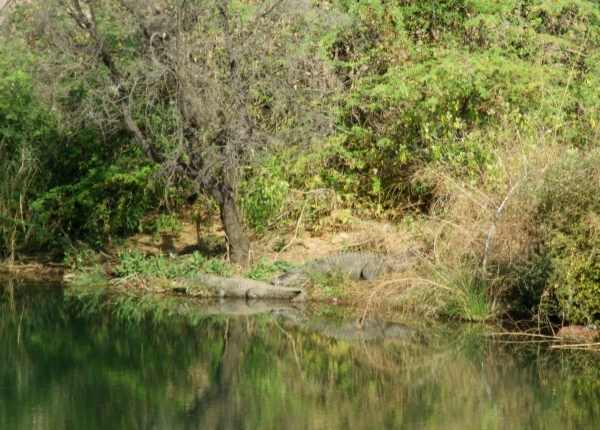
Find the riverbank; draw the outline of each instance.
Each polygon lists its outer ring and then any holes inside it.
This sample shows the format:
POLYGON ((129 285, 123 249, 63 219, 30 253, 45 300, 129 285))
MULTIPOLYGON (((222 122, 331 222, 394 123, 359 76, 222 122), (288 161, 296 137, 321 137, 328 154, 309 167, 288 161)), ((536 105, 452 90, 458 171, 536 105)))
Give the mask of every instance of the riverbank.
MULTIPOLYGON (((596 350, 596 328, 592 325, 572 325, 540 313, 536 316, 525 316, 525 321, 517 322, 505 299, 498 294, 499 288, 490 288, 491 278, 484 278, 484 272, 467 264, 452 267, 441 262, 426 246, 429 232, 424 229, 425 223, 400 225, 363 221, 349 227, 318 235, 306 231, 289 237, 285 243, 283 234, 264 235, 254 241, 252 258, 247 267, 227 263, 226 254, 218 254, 225 237, 218 227, 203 229, 198 236, 195 224, 182 222, 176 234, 164 234, 159 236, 139 235, 124 243, 96 253, 83 246, 64 256, 63 263, 38 258, 36 262, 0 266, 0 276, 14 278, 18 283, 61 283, 66 295, 84 303, 112 303, 123 318, 142 319, 153 314, 190 306, 209 306, 223 310, 223 315, 240 315, 237 300, 213 302, 214 290, 198 282, 181 280, 199 273, 208 273, 226 278, 241 277, 268 282, 274 277, 298 266, 339 253, 358 251, 377 253, 384 255, 401 255, 410 250, 417 254, 414 264, 404 270, 382 276, 372 283, 351 281, 345 277, 314 277, 305 287, 311 300, 301 306, 315 315, 342 315, 355 318, 379 318, 399 322, 416 319, 486 323, 500 336, 510 338, 516 336, 527 343, 560 339, 570 341, 563 347, 596 350), (564 329, 585 332, 583 336, 560 335, 564 329), (232 303, 237 313, 231 313, 227 303, 232 303)), ((265 303, 249 304, 243 315, 268 312, 260 309, 265 303)))
POLYGON ((445 270, 427 246, 425 223, 402 222, 397 224, 355 220, 352 224, 337 226, 325 232, 295 231, 291 234, 273 233, 254 238, 249 264, 244 267, 229 263, 224 245, 225 237, 217 222, 207 224, 198 231, 196 223, 182 222, 176 232, 171 231, 161 235, 139 235, 118 246, 114 245, 98 253, 82 246, 64 255, 63 262, 43 265, 14 265, 11 270, 16 275, 61 277, 68 286, 78 294, 103 290, 129 294, 186 294, 193 297, 211 297, 214 292, 198 283, 191 283, 182 288, 179 280, 199 272, 225 277, 242 277, 269 282, 272 277, 279 275, 296 266, 344 252, 367 252, 385 255, 404 255, 409 249, 417 253, 414 265, 403 270, 380 277, 372 283, 351 281, 343 276, 317 278, 305 285, 312 303, 349 305, 357 314, 378 316, 409 312, 434 317, 447 317, 470 321, 488 321, 501 314, 501 310, 473 273, 461 272, 457 267, 452 271, 445 270))
MULTIPOLYGON (((541 2, 534 7, 505 8, 501 3, 475 2, 460 8, 429 3, 429 7, 361 1, 305 5, 311 12, 291 16, 285 7, 259 30, 274 31, 266 37, 246 29, 264 13, 256 3, 240 17, 231 16, 231 34, 252 34, 239 48, 257 47, 231 61, 221 33, 222 16, 211 2, 186 16, 207 16, 186 27, 163 13, 154 51, 136 25, 113 25, 146 19, 146 7, 139 14, 102 2, 83 15, 98 17, 98 27, 75 25, 63 6, 8 5, 0 30, 0 225, 0 257, 12 262, 31 253, 48 253, 41 262, 65 267, 70 289, 82 284, 126 291, 174 292, 174 279, 197 272, 267 280, 295 265, 347 250, 393 254, 416 248, 421 258, 415 267, 367 286, 338 280, 334 285, 314 280, 312 300, 350 300, 366 312, 389 303, 393 310, 472 321, 489 320, 504 312, 530 319, 600 325, 600 195, 599 68, 600 14, 597 4, 541 2), (219 228, 198 232, 195 227, 223 225, 230 243, 219 228), (39 22, 47 22, 59 32, 39 32, 39 22), (222 75, 233 67, 258 73, 222 75), (195 52, 176 60, 166 52, 195 52), (211 36, 200 47, 195 31, 211 36), (164 76, 155 69, 156 61, 164 65, 164 76), (270 41, 282 40, 275 51, 270 41), (127 93, 128 109, 120 105, 127 93)), ((23 274, 43 271, 27 266, 15 269, 23 274)))

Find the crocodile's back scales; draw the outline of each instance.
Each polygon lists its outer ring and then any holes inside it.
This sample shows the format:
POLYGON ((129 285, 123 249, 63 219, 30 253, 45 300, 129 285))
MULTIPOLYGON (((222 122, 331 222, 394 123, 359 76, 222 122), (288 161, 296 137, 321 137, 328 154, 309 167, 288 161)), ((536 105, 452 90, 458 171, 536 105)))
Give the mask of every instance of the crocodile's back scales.
POLYGON ((413 255, 397 256, 389 256, 372 253, 354 252, 332 255, 322 260, 316 261, 294 269, 278 277, 272 279, 272 284, 276 285, 295 286, 301 286, 310 280, 310 274, 316 274, 328 276, 332 276, 337 273, 341 273, 349 279, 354 281, 365 280, 371 283, 377 277, 391 272, 403 270, 410 266, 413 262, 413 255))
POLYGON ((232 297, 254 299, 275 299, 301 301, 308 300, 308 295, 302 288, 291 288, 280 286, 275 286, 259 281, 243 278, 226 278, 205 274, 198 274, 194 277, 206 285, 214 289, 218 297, 232 297))

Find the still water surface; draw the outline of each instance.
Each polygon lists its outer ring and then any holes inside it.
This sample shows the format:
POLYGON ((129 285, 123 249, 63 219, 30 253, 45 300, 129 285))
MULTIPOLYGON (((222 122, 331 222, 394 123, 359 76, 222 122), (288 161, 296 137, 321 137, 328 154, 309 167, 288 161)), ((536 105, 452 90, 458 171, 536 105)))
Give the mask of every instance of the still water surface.
POLYGON ((334 311, 326 307, 306 308, 243 302, 209 303, 207 307, 185 298, 167 299, 158 304, 152 299, 122 298, 111 302, 67 297, 59 287, 24 285, 4 282, 0 287, 0 429, 11 430, 206 429, 600 429, 600 367, 596 354, 553 350, 541 345, 501 343, 483 335, 484 327, 429 326, 420 323, 400 324, 370 318, 358 328, 356 319, 331 315, 334 311), (219 315, 220 310, 238 315, 219 315))

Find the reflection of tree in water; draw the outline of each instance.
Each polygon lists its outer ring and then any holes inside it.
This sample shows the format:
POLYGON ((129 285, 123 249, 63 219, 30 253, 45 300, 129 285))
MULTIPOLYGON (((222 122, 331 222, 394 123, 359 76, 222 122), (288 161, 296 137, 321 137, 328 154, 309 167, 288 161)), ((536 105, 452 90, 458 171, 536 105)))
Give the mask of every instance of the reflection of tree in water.
POLYGON ((530 428, 533 409, 536 428, 594 428, 600 402, 600 371, 593 355, 540 350, 527 345, 508 347, 481 336, 482 327, 430 328, 426 336, 403 325, 375 319, 307 317, 305 309, 279 303, 269 314, 250 315, 254 310, 269 311, 267 303, 217 303, 203 314, 181 313, 178 303, 160 317, 122 322, 118 305, 134 306, 130 301, 100 306, 69 306, 59 294, 26 294, 17 287, 8 287, 0 296, 0 428, 31 429, 34 418, 40 430, 61 430, 67 427, 106 430, 125 428, 215 429, 236 428, 422 428, 426 422, 429 428, 530 428), (239 315, 226 317, 210 314, 228 308, 239 315))
MULTIPOLYGON (((409 349, 423 346, 423 339, 406 326, 378 319, 355 319, 308 318, 303 310, 289 304, 272 304, 256 302, 227 301, 212 303, 195 312, 209 316, 218 311, 227 311, 238 316, 229 317, 223 339, 225 347, 210 387, 195 399, 186 416, 186 429, 242 428, 251 423, 268 427, 276 423, 289 422, 289 428, 312 426, 310 415, 324 406, 311 402, 321 397, 326 404, 333 402, 335 413, 326 421, 337 422, 341 411, 350 410, 354 401, 351 397, 370 398, 366 402, 373 402, 369 380, 385 386, 406 365, 409 349), (290 393, 282 398, 272 391, 262 392, 260 386, 266 381, 271 386, 290 393), (383 343, 396 346, 394 354, 388 355, 379 353, 383 343), (331 389, 338 384, 346 385, 344 379, 348 380, 353 392, 344 396, 344 389, 331 389), (268 312, 270 305, 272 314, 255 319, 246 317, 253 311, 268 312), (305 405, 296 403, 293 399, 312 398, 305 405), (338 341, 341 355, 331 350, 338 341), (263 410, 265 419, 257 415, 256 410, 263 410), (323 393, 315 398, 315 389, 323 393), (327 349, 333 354, 323 354, 327 349)), ((398 405, 388 397, 385 410, 389 413, 398 405)), ((355 422, 369 424, 364 416, 355 422)))
POLYGON ((195 404, 187 413, 185 429, 235 429, 235 422, 238 418, 234 412, 238 411, 235 394, 236 378, 240 360, 249 337, 247 321, 242 317, 233 317, 227 320, 224 338, 225 347, 218 366, 215 379, 210 389, 196 399, 195 404))
POLYGON ((141 318, 127 319, 120 302, 81 301, 65 296, 59 287, 12 284, 5 286, 0 283, 0 428, 52 430, 79 428, 106 430, 125 428, 144 429, 148 423, 163 421, 167 428, 180 428, 181 418, 177 413, 184 405, 180 393, 192 392, 198 385, 198 375, 190 375, 188 371, 195 363, 203 362, 203 368, 210 372, 212 352, 222 344, 216 337, 223 326, 217 317, 208 318, 200 328, 182 322, 180 317, 156 320, 141 318), (196 335, 202 339, 202 343, 195 342, 196 335))
MULTIPOLYGON (((288 407, 294 398, 300 399, 314 389, 322 390, 324 398, 331 395, 331 383, 340 377, 331 375, 331 370, 336 368, 342 371, 342 378, 348 376, 359 363, 365 349, 371 351, 365 355, 372 358, 377 357, 377 349, 381 347, 381 342, 390 341, 397 345, 422 343, 422 339, 406 326, 376 319, 354 319, 335 320, 328 318, 308 318, 303 307, 287 303, 272 303, 257 301, 247 302, 243 301, 215 301, 194 310, 187 310, 198 315, 211 315, 217 312, 228 312, 232 314, 227 320, 223 340, 224 348, 208 389, 200 393, 194 400, 186 415, 186 429, 222 429, 247 427, 248 422, 268 427, 274 421, 264 421, 256 414, 256 410, 264 410, 264 416, 278 422, 285 421, 301 426, 310 424, 304 416, 310 417, 311 407, 306 408, 298 404, 288 407), (349 345, 351 350, 345 349, 344 356, 331 357, 322 353, 332 341, 349 345), (289 397, 279 398, 273 392, 261 393, 261 386, 266 380, 269 386, 278 387, 290 393, 289 397), (247 317, 254 313, 272 312, 256 318, 247 317)), ((367 362, 361 372, 367 380, 382 375, 381 380, 390 379, 390 372, 395 372, 401 364, 396 361, 393 366, 390 362, 377 366, 367 362)), ((348 398, 338 397, 342 402, 350 405, 348 398)))

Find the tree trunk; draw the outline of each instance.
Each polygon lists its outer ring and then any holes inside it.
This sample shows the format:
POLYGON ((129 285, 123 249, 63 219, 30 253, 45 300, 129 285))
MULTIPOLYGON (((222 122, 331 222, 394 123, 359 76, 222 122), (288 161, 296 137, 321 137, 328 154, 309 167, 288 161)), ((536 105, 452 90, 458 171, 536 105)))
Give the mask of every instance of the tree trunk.
MULTIPOLYGON (((236 408, 237 379, 241 358, 249 340, 249 331, 247 322, 243 316, 229 318, 224 335, 223 347, 224 351, 221 357, 216 378, 211 382, 210 389, 194 399, 194 406, 186 414, 186 429, 194 430, 201 429, 231 429, 243 417, 244 411, 236 408)), ((205 367, 205 363, 198 363, 198 367, 205 367)))
POLYGON ((247 266, 249 262, 249 255, 250 247, 249 242, 243 231, 242 225, 238 215, 234 199, 229 195, 223 202, 219 204, 221 218, 227 237, 230 256, 232 261, 243 266, 247 266))
MULTIPOLYGON (((202 161, 187 163, 177 160, 173 165, 175 172, 193 178, 201 189, 205 190, 219 203, 221 219, 227 236, 229 256, 231 260, 241 265, 247 265, 249 261, 249 242, 244 233, 235 203, 235 192, 229 177, 222 183, 217 172, 201 172, 202 161)), ((130 105, 131 89, 126 89, 123 83, 123 76, 112 56, 103 37, 100 33, 95 18, 93 2, 89 4, 89 15, 83 12, 80 0, 72 0, 73 9, 68 12, 80 28, 86 30, 98 47, 96 54, 97 58, 108 70, 113 83, 121 101, 122 113, 127 127, 132 134, 136 143, 146 156, 158 164, 165 164, 168 160, 167 156, 159 152, 155 145, 138 126, 134 119, 130 105)), ((228 13, 225 4, 219 7, 224 18, 226 34, 229 34, 228 21, 228 13)), ((9 2, 1 0, 0 7, 4 8, 9 2)), ((152 37, 146 34, 149 39, 150 45, 152 45, 152 37)), ((231 64, 235 64, 235 58, 231 57, 231 64)), ((230 177, 235 177, 231 173, 230 177)))
POLYGON ((201 187, 207 191, 218 202, 219 206, 221 219, 228 241, 228 248, 230 259, 236 263, 245 266, 249 264, 249 258, 250 244, 245 234, 238 214, 233 190, 225 185, 214 177, 212 179, 202 183, 201 187))

